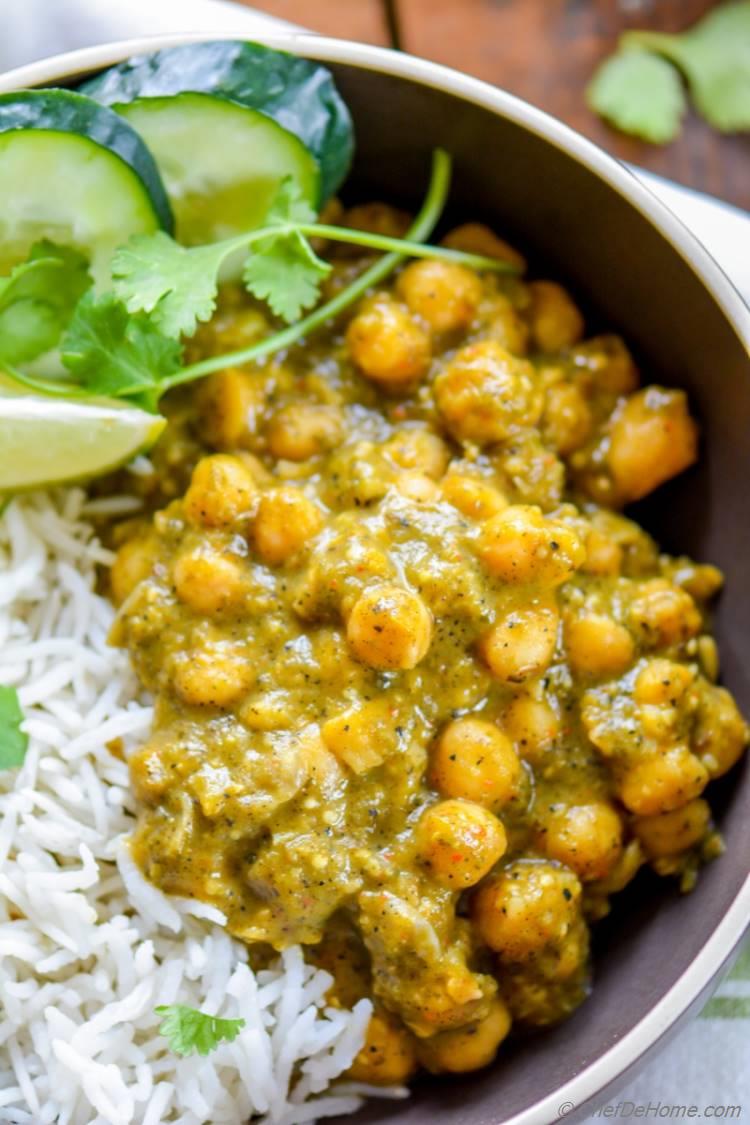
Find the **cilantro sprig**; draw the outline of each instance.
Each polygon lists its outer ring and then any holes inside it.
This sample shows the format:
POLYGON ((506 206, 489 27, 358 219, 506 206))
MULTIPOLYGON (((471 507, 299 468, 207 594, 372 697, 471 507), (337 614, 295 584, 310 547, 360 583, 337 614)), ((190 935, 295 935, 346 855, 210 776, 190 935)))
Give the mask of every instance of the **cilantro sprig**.
POLYGON ((88 292, 79 304, 62 343, 62 359, 69 371, 77 378, 79 385, 98 395, 117 397, 123 396, 134 399, 146 408, 156 410, 165 381, 180 368, 181 348, 177 340, 154 329, 154 325, 145 313, 129 314, 125 306, 109 293, 99 297, 88 292))
MULTIPOLYGON (((255 361, 292 345, 343 311, 393 270, 406 257, 439 258, 486 270, 517 272, 509 263, 425 243, 437 224, 449 193, 451 160, 443 150, 435 150, 428 190, 422 208, 404 239, 319 223, 291 179, 284 181, 262 227, 208 246, 183 247, 163 232, 137 236, 113 255, 113 293, 98 295, 88 291, 79 300, 59 347, 68 380, 43 380, 7 361, 4 368, 12 378, 40 393, 124 398, 154 412, 164 392, 222 368, 255 361), (244 257, 243 281, 248 289, 286 325, 248 347, 183 366, 181 341, 209 319, 215 309, 222 267, 239 255, 244 257), (316 254, 310 240, 315 237, 354 244, 385 253, 330 300, 318 304, 322 283, 333 267, 316 254)), ((0 330, 0 363, 3 354, 0 330)))
POLYGON ((245 1019, 224 1019, 209 1015, 197 1009, 180 1004, 158 1006, 155 1010, 156 1014, 163 1016, 158 1032, 167 1039, 172 1050, 183 1057, 197 1052, 200 1056, 206 1056, 222 1042, 233 1042, 245 1025, 245 1019))
MULTIPOLYGON (((291 177, 285 178, 261 228, 208 246, 185 248, 164 233, 137 236, 115 253, 112 268, 115 292, 130 312, 146 312, 167 335, 193 334, 198 322, 209 319, 215 307, 219 274, 225 262, 243 251, 247 253, 242 277, 247 288, 258 299, 266 302, 274 314, 287 323, 293 323, 318 301, 321 284, 333 267, 315 253, 309 239, 316 236, 333 241, 353 243, 366 248, 417 257, 443 258, 488 269, 508 269, 508 264, 442 247, 426 246, 414 236, 402 239, 320 223, 291 177)), ((438 173, 448 157, 443 153, 436 157, 438 173)))
POLYGON ((714 9, 690 29, 678 35, 644 30, 629 30, 620 37, 617 53, 601 65, 588 88, 587 99, 592 109, 618 128, 653 143, 665 143, 677 137, 687 104, 682 78, 686 81, 696 109, 717 130, 730 133, 750 130, 750 0, 733 0, 714 9))
POLYGON ((7 685, 0 685, 0 770, 15 768, 23 764, 28 746, 28 736, 21 728, 24 718, 24 714, 15 688, 7 685))
POLYGON ((75 250, 59 246, 48 240, 42 240, 32 246, 27 260, 14 268, 7 278, 0 279, 0 363, 15 364, 32 361, 55 347, 79 300, 92 283, 85 258, 75 250))

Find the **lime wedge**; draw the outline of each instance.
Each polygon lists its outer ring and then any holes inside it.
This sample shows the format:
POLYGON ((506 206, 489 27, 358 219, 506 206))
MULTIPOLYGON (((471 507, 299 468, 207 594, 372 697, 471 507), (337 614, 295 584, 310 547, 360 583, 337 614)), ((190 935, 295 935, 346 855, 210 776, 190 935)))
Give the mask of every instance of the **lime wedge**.
POLYGON ((100 475, 125 463, 156 440, 164 428, 166 419, 135 408, 110 404, 106 402, 86 403, 25 394, 0 396, 0 493, 68 482, 100 475))

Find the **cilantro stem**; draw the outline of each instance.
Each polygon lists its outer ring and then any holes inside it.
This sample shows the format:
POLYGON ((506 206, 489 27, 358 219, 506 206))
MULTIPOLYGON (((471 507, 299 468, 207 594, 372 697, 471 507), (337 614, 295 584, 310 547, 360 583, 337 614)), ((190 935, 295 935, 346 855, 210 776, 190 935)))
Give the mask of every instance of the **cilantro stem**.
POLYGON ((455 262, 472 268, 517 274, 520 268, 510 262, 452 248, 425 244, 408 238, 391 237, 383 234, 327 224, 288 222, 265 226, 227 240, 219 245, 223 256, 227 257, 238 250, 250 248, 264 239, 286 233, 298 233, 308 238, 315 237, 381 251, 398 253, 402 256, 436 259, 455 262))
POLYGON ((518 267, 507 261, 496 259, 451 248, 425 244, 406 238, 395 238, 370 232, 360 231, 353 233, 350 229, 322 224, 298 224, 292 228, 309 237, 319 237, 334 241, 353 244, 367 248, 398 253, 402 256, 437 259, 457 262, 471 268, 514 273, 519 273, 518 267))
MULTIPOLYGON (((366 270, 353 282, 333 298, 317 308, 300 321, 246 348, 217 356, 213 356, 183 368, 163 381, 159 389, 160 393, 221 369, 256 360, 290 346, 344 310, 372 287, 388 276, 407 255, 396 251, 386 254, 366 270)), ((413 244, 419 244, 428 238, 434 229, 443 211, 450 187, 451 159, 448 153, 438 148, 433 155, 430 183, 422 206, 407 234, 407 238, 413 244)), ((401 249, 409 243, 394 240, 401 249)), ((311 226, 313 233, 320 233, 320 228, 311 226)))
POLYGON ((30 375, 7 363, 2 363, 2 372, 15 382, 30 389, 49 396, 64 397, 90 397, 90 392, 85 388, 75 383, 62 380, 52 380, 40 379, 30 375))
POLYGON ((622 34, 620 41, 621 48, 637 48, 651 50, 669 55, 669 45, 680 37, 656 31, 633 29, 622 34))

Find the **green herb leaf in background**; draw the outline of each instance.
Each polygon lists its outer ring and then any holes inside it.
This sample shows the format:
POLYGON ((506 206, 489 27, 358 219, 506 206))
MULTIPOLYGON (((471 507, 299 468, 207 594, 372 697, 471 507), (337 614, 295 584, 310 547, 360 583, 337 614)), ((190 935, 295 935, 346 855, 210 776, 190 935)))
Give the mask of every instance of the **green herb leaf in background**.
POLYGON ((170 1048, 177 1054, 186 1056, 196 1052, 202 1056, 206 1056, 222 1042, 233 1042, 245 1025, 245 1019, 221 1019, 185 1005, 175 1004, 158 1006, 155 1013, 164 1017, 158 1031, 169 1041, 170 1048))
POLYGON ((680 35, 633 31, 623 36, 623 47, 635 46, 658 53, 673 62, 682 72, 687 80, 696 108, 712 126, 723 132, 736 132, 750 130, 750 0, 741 0, 719 6, 688 31, 680 35))
POLYGON ((20 729, 24 719, 16 688, 5 685, 0 685, 0 770, 14 768, 23 764, 28 744, 28 735, 20 729))
POLYGON ((97 298, 90 293, 81 298, 62 344, 63 363, 92 395, 135 398, 148 408, 155 410, 160 384, 180 367, 181 349, 178 341, 163 334, 158 327, 145 313, 129 314, 125 306, 110 293, 97 298))
POLYGON ((599 68, 587 91, 587 100, 590 107, 618 129, 653 143, 662 144, 672 140, 679 134, 682 117, 687 107, 685 93, 678 73, 671 64, 658 56, 642 50, 627 50, 614 55, 599 68))
POLYGON ((0 360, 12 364, 28 362, 56 347, 79 299, 92 283, 85 258, 77 251, 43 240, 32 246, 27 261, 15 267, 8 277, 0 279, 0 360))
POLYGON ((680 72, 686 81, 696 109, 716 129, 729 133, 750 130, 750 0, 736 0, 718 6, 690 29, 678 35, 644 30, 628 31, 621 37, 616 55, 602 64, 588 88, 587 97, 590 106, 603 117, 624 131, 656 143, 672 140, 678 133, 685 98, 677 93, 680 72))

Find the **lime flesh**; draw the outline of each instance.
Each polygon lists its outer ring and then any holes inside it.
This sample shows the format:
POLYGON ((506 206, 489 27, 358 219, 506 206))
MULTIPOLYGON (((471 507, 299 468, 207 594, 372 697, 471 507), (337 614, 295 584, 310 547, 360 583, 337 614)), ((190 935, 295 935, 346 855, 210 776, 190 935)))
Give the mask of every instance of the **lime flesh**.
POLYGON ((84 403, 30 395, 1 395, 0 400, 0 492, 11 492, 84 479, 100 475, 129 461, 138 453, 155 442, 165 426, 165 419, 135 408, 104 403, 84 403))

